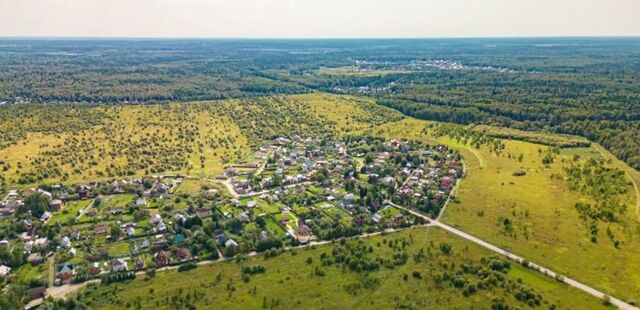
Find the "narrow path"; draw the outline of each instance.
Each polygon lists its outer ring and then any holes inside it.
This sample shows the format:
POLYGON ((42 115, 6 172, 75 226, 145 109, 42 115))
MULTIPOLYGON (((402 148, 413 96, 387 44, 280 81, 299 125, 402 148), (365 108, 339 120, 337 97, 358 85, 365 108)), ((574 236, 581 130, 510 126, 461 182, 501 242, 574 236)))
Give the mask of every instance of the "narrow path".
POLYGON ((52 287, 54 286, 55 278, 55 260, 53 254, 48 260, 48 287, 52 287))
POLYGON ((479 154, 477 150, 475 150, 471 147, 467 147, 467 151, 468 150, 477 158, 479 162, 479 166, 477 167, 469 167, 468 169, 484 168, 486 166, 483 159, 481 154, 479 154))
MULTIPOLYGON (((66 298, 66 296, 77 291, 82 288, 91 283, 100 284, 100 279, 93 279, 88 281, 76 284, 66 284, 59 286, 52 286, 46 289, 46 297, 51 296, 55 298, 66 298)), ((351 239, 364 238, 380 235, 384 233, 393 233, 413 229, 431 226, 432 224, 428 223, 423 225, 419 225, 403 228, 393 228, 371 233, 367 233, 345 238, 347 240, 351 239)), ((336 241, 334 240, 323 240, 321 241, 312 241, 305 245, 290 247, 284 247, 283 250, 288 251, 296 249, 302 249, 308 247, 326 245, 336 241)), ((196 263, 198 266, 202 266, 235 260, 235 257, 226 257, 220 256, 220 258, 216 260, 208 260, 200 261, 196 263)), ((169 266, 156 269, 156 272, 161 272, 178 269, 179 265, 169 266)), ((263 253, 252 251, 243 255, 247 257, 252 257, 263 253)), ((136 276, 146 275, 146 271, 136 271, 136 276)), ((33 304, 36 306, 42 302, 42 298, 38 300, 41 301, 33 304)))
POLYGON ((81 210, 80 211, 78 215, 76 216, 76 220, 79 221, 80 219, 88 209, 92 207, 95 201, 95 199, 91 199, 93 200, 86 206, 81 210))
MULTIPOLYGON (((526 259, 507 251, 476 237, 450 226, 428 217, 418 212, 393 203, 389 201, 384 201, 389 205, 406 211, 416 216, 424 219, 434 225, 465 239, 473 242, 490 250, 506 257, 519 263, 523 263, 526 259)), ((633 306, 623 301, 608 295, 592 287, 567 277, 562 277, 560 281, 600 299, 608 297, 611 303, 621 309, 628 310, 639 310, 639 308, 633 306)), ((528 267, 533 270, 540 272, 549 277, 555 278, 559 275, 553 271, 540 265, 528 261, 528 267)))

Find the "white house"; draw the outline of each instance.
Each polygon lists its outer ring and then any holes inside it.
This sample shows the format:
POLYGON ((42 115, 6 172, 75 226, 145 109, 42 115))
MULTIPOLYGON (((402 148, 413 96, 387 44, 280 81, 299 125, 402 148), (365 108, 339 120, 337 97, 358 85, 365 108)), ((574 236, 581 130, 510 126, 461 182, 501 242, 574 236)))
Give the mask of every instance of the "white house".
POLYGON ((119 258, 112 261, 112 269, 114 272, 118 272, 127 271, 128 269, 126 259, 122 258, 119 258))
POLYGON ((132 237, 135 236, 135 230, 132 226, 128 226, 126 229, 126 232, 128 237, 132 237))
POLYGON ((3 265, 0 265, 0 278, 4 278, 6 276, 10 274, 11 268, 7 266, 3 265))
POLYGON ((67 236, 62 237, 62 238, 60 243, 61 247, 65 248, 69 248, 71 244, 71 241, 69 237, 67 236))
POLYGON ((236 246, 236 247, 238 246, 237 242, 232 239, 228 239, 225 243, 225 247, 236 246))
POLYGON ((140 198, 136 199, 136 203, 135 201, 136 206, 143 207, 147 205, 147 201, 143 198, 140 198))

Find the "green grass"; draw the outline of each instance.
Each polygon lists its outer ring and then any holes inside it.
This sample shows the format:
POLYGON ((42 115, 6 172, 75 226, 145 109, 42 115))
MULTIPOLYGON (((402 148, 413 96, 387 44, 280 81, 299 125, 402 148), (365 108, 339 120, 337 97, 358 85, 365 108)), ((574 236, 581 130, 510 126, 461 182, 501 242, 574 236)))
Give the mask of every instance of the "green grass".
POLYGON ((124 255, 129 253, 129 242, 125 241, 122 241, 118 242, 105 244, 108 246, 108 253, 110 257, 124 255))
POLYGON ((274 220, 270 218, 266 218, 266 227, 269 232, 270 233, 280 238, 285 236, 285 231, 279 224, 279 223, 274 220))
POLYGON ((100 208, 108 212, 110 208, 124 208, 131 204, 135 202, 137 196, 133 194, 120 194, 116 195, 110 196, 102 201, 100 208))
POLYGON ((180 183, 172 193, 178 195, 184 194, 195 195, 202 192, 203 181, 195 179, 185 179, 180 183))
POLYGON ((70 219, 76 217, 78 212, 87 206, 92 200, 81 200, 79 201, 73 201, 65 203, 62 210, 58 212, 53 212, 51 220, 46 225, 54 225, 57 223, 66 223, 70 219))
POLYGON ((32 280, 45 279, 47 278, 48 270, 48 265, 46 262, 35 266, 30 264, 26 264, 14 270, 12 270, 12 274, 17 278, 19 282, 24 283, 28 283, 32 280))
POLYGON ((330 216, 331 218, 339 220, 343 225, 350 225, 352 222, 352 217, 344 210, 340 208, 335 206, 331 206, 330 208, 322 208, 321 210, 326 214, 330 216))
MULTIPOLYGON (((359 282, 363 274, 332 266, 322 266, 319 254, 331 252, 332 245, 298 250, 296 255, 285 253, 276 258, 266 259, 260 256, 241 264, 230 262, 198 267, 194 270, 182 273, 176 271, 160 272, 150 281, 142 277, 130 283, 90 287, 80 293, 81 299, 95 309, 112 309, 125 307, 139 302, 141 307, 165 309, 175 307, 170 303, 177 298, 184 298, 188 292, 191 297, 188 302, 199 308, 250 309, 261 308, 265 299, 268 305, 274 300, 278 300, 278 308, 318 308, 322 309, 375 308, 385 309, 402 307, 425 308, 467 308, 472 307, 489 308, 493 297, 504 298, 506 303, 513 307, 527 308, 526 304, 518 301, 512 295, 499 288, 480 291, 466 298, 460 289, 449 286, 439 286, 433 280, 433 274, 440 272, 445 264, 475 262, 490 254, 487 250, 466 242, 437 228, 420 228, 398 233, 364 239, 365 244, 372 246, 374 254, 389 258, 394 253, 383 241, 404 239, 409 242, 406 250, 411 255, 422 249, 431 248, 434 254, 428 259, 417 262, 410 258, 405 265, 389 269, 385 268, 369 273, 370 277, 380 282, 370 289, 360 289, 351 295, 345 287, 359 282), (266 273, 252 276, 248 282, 242 281, 240 267, 245 264, 251 266, 257 264, 264 265, 266 273), (441 242, 451 243, 453 250, 452 256, 444 255, 437 250, 437 245, 441 242), (315 268, 320 268, 325 272, 325 276, 312 275, 315 268), (422 280, 410 276, 415 271, 422 273, 422 280), (313 264, 306 263, 308 256, 313 258, 313 264), (407 280, 403 279, 404 274, 408 274, 407 280)), ((543 301, 548 304, 557 304, 562 309, 593 309, 604 308, 598 300, 569 287, 546 279, 537 273, 514 266, 512 272, 508 273, 508 279, 515 282, 519 278, 527 285, 543 296, 543 301)))
POLYGON ((257 202, 258 207, 266 213, 269 214, 276 214, 281 212, 284 208, 284 206, 276 202, 274 203, 270 203, 262 199, 256 198, 257 199, 253 199, 257 202))
POLYGON ((624 229, 611 225, 599 225, 600 235, 598 243, 591 243, 589 230, 574 207, 575 203, 580 201, 591 202, 592 198, 569 190, 565 181, 551 178, 551 174, 563 174, 563 168, 573 160, 574 155, 580 155, 583 160, 593 157, 611 159, 610 166, 624 170, 629 180, 633 179, 640 185, 640 177, 637 172, 612 156, 596 143, 588 148, 562 148, 551 167, 545 168, 542 161, 548 146, 519 141, 503 140, 505 148, 499 157, 486 146, 475 149, 459 141, 445 137, 434 137, 432 125, 437 123, 408 119, 398 122, 383 125, 370 132, 391 138, 402 137, 434 143, 443 143, 461 151, 468 170, 456 194, 459 203, 452 203, 446 210, 441 220, 446 223, 549 268, 595 287, 624 300, 640 298, 640 285, 636 280, 640 272, 640 261, 636 253, 640 245, 640 223, 635 213, 638 209, 633 188, 623 200, 628 207, 624 219, 624 229), (616 238, 623 240, 619 250, 613 244, 606 236, 607 226, 611 226, 616 238), (512 223, 513 231, 506 231, 503 222, 506 217, 512 223), (518 169, 527 171, 526 176, 516 177, 511 174, 518 169), (516 159, 520 154, 524 154, 521 162, 516 159))

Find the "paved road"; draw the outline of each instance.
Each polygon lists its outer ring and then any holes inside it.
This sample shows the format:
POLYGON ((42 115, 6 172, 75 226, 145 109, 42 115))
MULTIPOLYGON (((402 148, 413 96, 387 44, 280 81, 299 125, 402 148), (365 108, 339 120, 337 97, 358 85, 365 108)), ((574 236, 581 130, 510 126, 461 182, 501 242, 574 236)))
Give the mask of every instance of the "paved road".
MULTIPOLYGON (((385 201, 385 203, 400 209, 407 211, 415 216, 422 218, 428 221, 433 225, 473 242, 519 263, 523 262, 524 258, 502 249, 496 246, 478 238, 455 228, 428 217, 418 212, 393 203, 389 201, 385 201)), ((608 295, 594 288, 567 277, 563 277, 562 282, 585 292, 598 298, 603 299, 608 295)), ((619 299, 609 296, 611 303, 621 309, 630 310, 638 310, 639 308, 633 306, 619 299)), ((534 263, 529 262, 528 266, 532 269, 540 272, 550 277, 555 278, 557 274, 551 270, 534 263)))

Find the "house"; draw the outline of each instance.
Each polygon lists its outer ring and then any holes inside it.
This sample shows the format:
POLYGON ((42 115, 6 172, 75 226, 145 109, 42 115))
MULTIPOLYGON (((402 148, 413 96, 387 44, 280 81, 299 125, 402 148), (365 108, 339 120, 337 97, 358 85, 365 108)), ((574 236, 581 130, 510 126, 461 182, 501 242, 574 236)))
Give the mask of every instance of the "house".
POLYGON ((102 272, 99 262, 94 262, 89 269, 89 272, 94 275, 99 274, 102 272))
POLYGON ((119 259, 114 259, 112 262, 112 268, 113 272, 123 272, 128 270, 127 262, 125 261, 128 259, 122 258, 117 258, 119 259))
POLYGON ((227 239, 225 243, 225 247, 229 247, 232 246, 237 247, 238 245, 236 241, 232 239, 227 239))
POLYGON ((304 244, 305 243, 309 240, 312 235, 312 231, 305 223, 303 219, 299 219, 298 224, 298 225, 294 231, 294 235, 298 240, 299 241, 304 244))
POLYGON ((68 252, 69 255, 74 256, 77 254, 77 250, 74 248, 70 248, 68 252))
POLYGON ((71 241, 69 237, 67 236, 65 236, 61 238, 60 245, 63 248, 69 248, 71 244, 71 241))
POLYGON ((240 214, 240 218, 239 216, 240 221, 241 221, 246 223, 251 221, 248 212, 242 212, 244 213, 240 214))
POLYGON ((211 215, 211 210, 207 208, 197 208, 196 211, 199 217, 204 218, 210 217, 211 215))
POLYGON ((135 262, 135 269, 137 270, 141 270, 145 268, 144 261, 142 258, 143 257, 138 257, 135 262))
POLYGON ((38 299, 43 298, 45 297, 46 291, 46 286, 40 286, 42 287, 37 287, 27 290, 26 293, 27 296, 29 301, 38 299))
POLYGON ((108 226, 105 224, 97 224, 94 229, 94 233, 97 235, 99 235, 107 233, 108 229, 108 226))
POLYGON ((257 204, 256 201, 248 201, 247 203, 247 207, 250 208, 255 208, 257 204))
POLYGON ((147 205, 147 201, 143 198, 137 198, 135 202, 136 206, 143 207, 145 207, 147 205))
POLYGON ((49 201, 51 201, 53 196, 52 195, 50 192, 40 189, 38 189, 37 192, 41 194, 41 195, 46 197, 49 201))
POLYGON ((381 184, 388 187, 389 187, 393 186, 394 188, 396 184, 396 180, 394 177, 388 176, 383 178, 382 177, 381 184))
POLYGON ((375 213, 372 218, 372 220, 376 223, 378 223, 382 218, 382 217, 379 213, 375 213))
POLYGON ((37 249, 44 249, 48 247, 49 243, 49 242, 48 238, 44 237, 40 238, 37 238, 33 243, 33 247, 37 249))
POLYGON ((97 209, 93 208, 91 208, 89 209, 84 213, 89 217, 95 217, 97 214, 97 209))
POLYGON ((58 199, 54 199, 49 203, 49 207, 50 211, 60 211, 62 208, 62 201, 58 199))
POLYGON ((397 214, 392 217, 394 222, 394 223, 398 223, 402 221, 403 219, 403 215, 401 214, 397 214))
POLYGON ((162 222, 161 222, 157 224, 157 228, 158 232, 165 232, 167 230, 167 226, 162 222))
POLYGON ((0 278, 3 278, 10 274, 11 268, 7 266, 3 265, 0 265, 0 278))
POLYGON ((36 265, 42 263, 44 260, 41 254, 36 252, 37 253, 31 253, 27 258, 27 262, 33 265, 36 265))
POLYGON ((268 235, 266 231, 264 230, 263 229, 260 233, 259 238, 260 241, 264 241, 268 239, 268 235))
POLYGON ((169 260, 165 252, 163 251, 159 251, 154 254, 154 260, 157 266, 163 266, 168 264, 169 260))
POLYGON ((64 263, 57 266, 56 271, 55 277, 57 281, 59 281, 64 284, 68 283, 72 280, 76 273, 76 269, 75 266, 69 263, 64 263))
POLYGON ((153 243, 153 248, 156 250, 163 250, 167 248, 168 246, 168 241, 165 239, 163 234, 159 234, 155 235, 155 240, 153 243))
POLYGON ((175 222, 178 223, 183 223, 186 221, 186 217, 183 214, 177 213, 174 216, 175 222))
POLYGON ((179 248, 176 253, 179 258, 183 260, 189 260, 191 259, 191 255, 190 251, 185 248, 179 248))
POLYGON ((80 238, 80 234, 79 230, 75 229, 71 231, 70 235, 71 239, 76 240, 78 240, 80 238))
POLYGON ((46 211, 41 215, 40 220, 42 222, 47 222, 51 217, 51 213, 47 211, 46 211))
POLYGON ((134 227, 130 226, 129 225, 126 229, 126 233, 128 237, 134 237, 135 235, 135 231, 134 227))
POLYGON ((150 216, 150 220, 152 223, 157 225, 157 224, 162 222, 162 218, 160 214, 153 214, 150 216))

